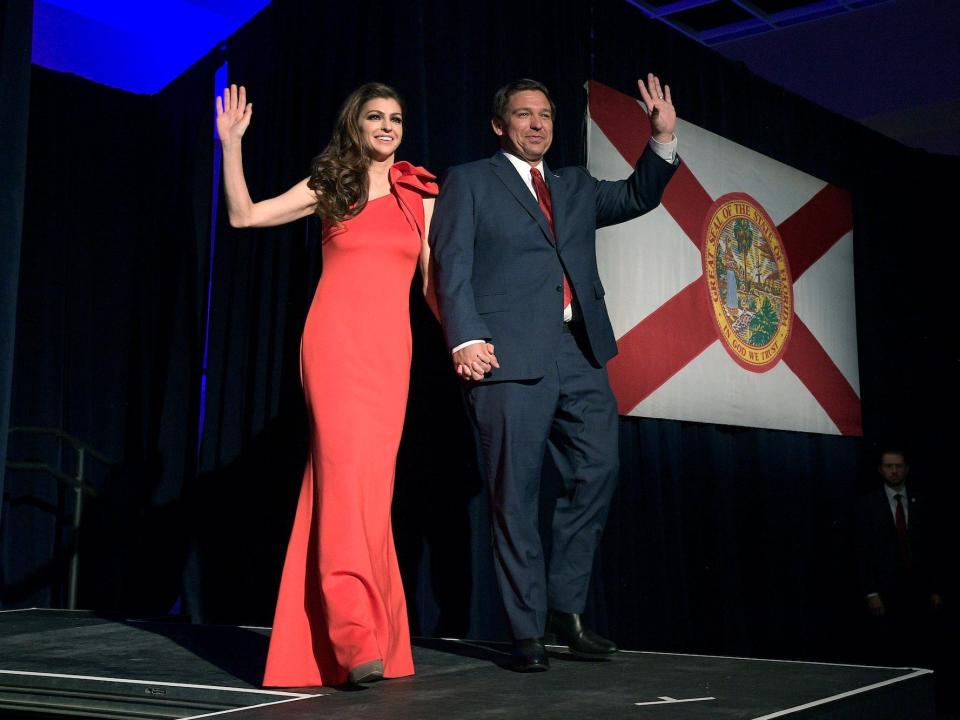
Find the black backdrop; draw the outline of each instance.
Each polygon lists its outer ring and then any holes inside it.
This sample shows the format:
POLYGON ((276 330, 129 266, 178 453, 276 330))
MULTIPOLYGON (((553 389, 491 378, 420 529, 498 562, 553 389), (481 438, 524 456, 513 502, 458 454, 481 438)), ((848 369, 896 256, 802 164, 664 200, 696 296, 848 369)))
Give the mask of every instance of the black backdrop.
MULTIPOLYGON (((5 139, 0 148, 0 164, 4 174, 0 197, 0 317, 0 460, 6 457, 13 370, 13 357, 23 212, 30 77, 30 53, 32 38, 32 1, 0 6, 0 135, 5 139)), ((0 467, 0 496, 4 489, 5 462, 0 467)))
MULTIPOLYGON (((507 78, 534 76, 553 88, 560 109, 551 165, 584 162, 584 83, 591 78, 632 94, 637 76, 654 70, 670 83, 681 117, 853 192, 857 305, 864 426, 867 440, 631 418, 621 420, 622 476, 595 573, 589 610, 594 624, 631 648, 832 659, 856 657, 859 599, 852 580, 848 515, 854 499, 869 481, 871 441, 895 437, 912 449, 916 479, 954 502, 958 494, 941 471, 951 453, 945 428, 956 398, 956 334, 949 274, 956 265, 945 174, 957 175, 958 161, 910 150, 798 98, 645 18, 621 0, 563 4, 532 0, 519 19, 513 2, 466 4, 419 0, 379 7, 276 0, 261 14, 160 94, 139 97, 34 67, 12 413, 15 423, 62 427, 115 458, 88 507, 82 539, 80 606, 142 615, 181 612, 203 622, 269 624, 304 456, 304 424, 297 361, 300 327, 321 266, 316 229, 310 221, 268 231, 234 231, 217 216, 204 430, 197 434, 210 240, 213 73, 228 61, 230 80, 246 84, 256 111, 244 145, 246 174, 254 198, 275 194, 305 176, 310 158, 323 146, 340 100, 359 83, 376 79, 396 85, 408 102, 403 157, 434 170, 489 154, 496 148, 488 123, 490 96, 507 78)), ((413 289, 415 348, 411 394, 397 477, 395 526, 414 634, 496 638, 506 634, 492 575, 484 493, 477 478, 471 441, 440 334, 413 289)), ((63 603, 63 523, 70 501, 40 477, 9 474, 3 516, 3 606, 56 605, 63 603)), ((24 443, 13 452, 50 452, 24 443)))

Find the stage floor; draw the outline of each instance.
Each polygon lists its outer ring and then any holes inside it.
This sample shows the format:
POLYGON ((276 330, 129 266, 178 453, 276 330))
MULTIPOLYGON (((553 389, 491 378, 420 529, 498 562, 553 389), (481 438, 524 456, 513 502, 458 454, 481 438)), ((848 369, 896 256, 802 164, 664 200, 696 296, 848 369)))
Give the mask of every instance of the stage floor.
POLYGON ((575 661, 563 648, 551 648, 551 671, 524 676, 507 670, 508 645, 454 640, 415 639, 416 676, 374 684, 363 688, 310 688, 285 691, 264 690, 258 686, 269 635, 269 629, 117 620, 82 611, 34 610, 0 611, 0 718, 200 718, 223 716, 232 720, 274 720, 362 718, 400 720, 420 718, 505 719, 561 718, 574 720, 630 718, 634 720, 832 719, 917 720, 934 717, 932 673, 925 669, 875 667, 624 651, 608 662, 575 661))

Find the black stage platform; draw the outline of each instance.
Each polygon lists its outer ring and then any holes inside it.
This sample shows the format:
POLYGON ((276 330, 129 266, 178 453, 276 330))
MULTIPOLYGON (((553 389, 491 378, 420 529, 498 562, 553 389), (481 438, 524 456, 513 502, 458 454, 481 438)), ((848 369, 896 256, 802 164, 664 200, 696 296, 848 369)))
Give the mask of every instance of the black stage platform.
POLYGON ((934 717, 931 671, 624 651, 606 662, 585 662, 572 659, 562 647, 551 652, 551 672, 523 676, 506 670, 507 645, 492 643, 423 639, 415 641, 416 676, 357 688, 312 688, 280 692, 258 688, 269 633, 267 629, 116 620, 85 612, 49 610, 0 611, 0 718, 225 718, 231 720, 273 720, 366 718, 400 720, 426 718, 529 718, 667 720, 724 720, 743 719, 920 720, 934 717))

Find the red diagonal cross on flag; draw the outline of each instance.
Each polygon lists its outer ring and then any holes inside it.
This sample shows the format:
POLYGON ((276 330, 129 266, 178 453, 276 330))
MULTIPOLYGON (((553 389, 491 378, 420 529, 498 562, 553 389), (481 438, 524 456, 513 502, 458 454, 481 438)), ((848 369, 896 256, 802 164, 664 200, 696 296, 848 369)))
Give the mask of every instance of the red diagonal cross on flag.
MULTIPOLYGON (((705 277, 703 273, 618 338, 619 354, 607 366, 622 415, 631 411, 719 339, 705 277)), ((859 395, 808 326, 794 313, 792 328, 781 359, 818 403, 842 435, 862 434, 859 395)), ((777 226, 794 283, 852 229, 852 215, 848 193, 829 183, 777 226)), ((634 99, 591 80, 589 87, 590 117, 630 166, 646 147, 650 135, 649 122, 641 105, 634 99)), ((663 207, 700 252, 708 211, 715 201, 686 164, 681 165, 664 194, 663 207)), ((684 158, 683 137, 678 153, 684 158)))

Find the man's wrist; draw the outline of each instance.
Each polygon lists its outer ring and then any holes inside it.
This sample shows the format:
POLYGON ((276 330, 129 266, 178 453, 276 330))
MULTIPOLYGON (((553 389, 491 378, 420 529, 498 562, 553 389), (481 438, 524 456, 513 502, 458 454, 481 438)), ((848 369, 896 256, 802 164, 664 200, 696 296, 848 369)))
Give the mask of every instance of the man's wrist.
POLYGON ((451 354, 454 354, 460 350, 468 346, 485 342, 484 340, 480 339, 475 339, 464 342, 456 346, 451 350, 451 354))
MULTIPOLYGON (((658 140, 656 136, 651 136, 648 144, 651 150, 659 157, 667 162, 673 163, 676 159, 677 147, 677 139, 675 134, 670 134, 669 137, 665 137, 665 141, 658 140)), ((665 135, 660 134, 661 138, 665 135)))

